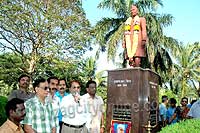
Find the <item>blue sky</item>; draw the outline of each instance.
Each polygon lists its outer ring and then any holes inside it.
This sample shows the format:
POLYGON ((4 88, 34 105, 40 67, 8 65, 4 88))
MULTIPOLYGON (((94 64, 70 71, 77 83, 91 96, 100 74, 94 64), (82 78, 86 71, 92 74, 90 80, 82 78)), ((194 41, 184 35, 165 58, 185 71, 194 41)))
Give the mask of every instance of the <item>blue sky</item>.
MULTIPOLYGON (((157 12, 158 13, 162 14, 163 13, 167 14, 171 14, 175 19, 172 25, 164 29, 165 34, 168 36, 174 37, 180 41, 184 42, 184 44, 191 42, 200 41, 200 10, 199 6, 200 4, 200 0, 163 0, 163 3, 164 7, 159 8, 157 12)), ((107 10, 103 10, 97 9, 97 5, 99 4, 101 0, 82 0, 84 9, 86 13, 86 17, 88 18, 92 25, 93 25, 102 18, 105 17, 114 17, 114 15, 111 11, 107 10)))

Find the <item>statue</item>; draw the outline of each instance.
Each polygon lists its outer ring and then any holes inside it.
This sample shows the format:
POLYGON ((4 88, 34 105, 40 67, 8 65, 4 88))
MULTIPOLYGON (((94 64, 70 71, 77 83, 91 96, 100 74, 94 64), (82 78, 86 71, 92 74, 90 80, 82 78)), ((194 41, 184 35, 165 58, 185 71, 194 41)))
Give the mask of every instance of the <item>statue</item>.
POLYGON ((138 10, 136 6, 134 5, 132 5, 131 8, 131 17, 128 18, 125 23, 125 30, 124 35, 123 48, 126 48, 126 52, 125 59, 128 60, 129 60, 129 65, 133 67, 140 67, 141 63, 141 58, 146 56, 145 53, 145 46, 147 38, 146 27, 146 19, 143 17, 139 17, 138 14, 138 10))

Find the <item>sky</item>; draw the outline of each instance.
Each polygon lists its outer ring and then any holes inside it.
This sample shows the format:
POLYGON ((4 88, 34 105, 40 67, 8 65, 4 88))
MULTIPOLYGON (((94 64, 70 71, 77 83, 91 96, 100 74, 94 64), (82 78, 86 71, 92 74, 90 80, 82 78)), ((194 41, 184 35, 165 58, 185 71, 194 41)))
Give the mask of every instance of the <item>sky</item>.
MULTIPOLYGON (((183 42, 183 44, 193 43, 197 41, 200 41, 200 10, 199 6, 200 4, 200 0, 163 0, 163 7, 159 7, 157 11, 157 13, 162 14, 171 14, 174 18, 172 25, 168 27, 164 28, 164 34, 167 36, 172 37, 178 40, 179 41, 183 42)), ((115 15, 109 10, 101 10, 97 8, 97 5, 102 1, 100 0, 82 0, 83 4, 83 7, 86 13, 86 17, 88 18, 92 25, 93 26, 95 25, 97 21, 101 20, 104 17, 115 17, 115 15)), ((109 69, 107 70, 113 69, 113 67, 112 63, 107 65, 106 61, 105 63, 106 56, 105 55, 107 54, 103 54, 99 60, 98 63, 99 71, 102 67, 105 69, 109 69), (104 67, 107 66, 106 68, 104 67)))

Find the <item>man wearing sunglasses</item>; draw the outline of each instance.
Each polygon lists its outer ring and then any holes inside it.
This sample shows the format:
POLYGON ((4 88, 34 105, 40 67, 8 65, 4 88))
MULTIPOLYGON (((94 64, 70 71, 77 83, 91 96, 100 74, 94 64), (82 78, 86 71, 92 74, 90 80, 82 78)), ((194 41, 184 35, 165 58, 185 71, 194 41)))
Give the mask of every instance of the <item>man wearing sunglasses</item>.
POLYGON ((32 133, 38 132, 39 133, 56 133, 56 126, 54 114, 52 105, 48 99, 47 98, 49 89, 48 87, 48 83, 45 79, 41 78, 34 81, 33 86, 36 93, 36 96, 26 101, 25 104, 26 116, 22 122, 23 125, 24 123, 24 128, 25 132, 32 133))
POLYGON ((187 107, 188 102, 188 98, 187 97, 183 97, 181 100, 181 106, 178 106, 175 111, 176 118, 177 116, 179 120, 183 120, 187 119, 187 115, 190 109, 187 107))
POLYGON ((87 115, 86 117, 85 107, 82 103, 80 94, 81 86, 80 88, 80 83, 77 81, 71 81, 70 84, 70 89, 69 87, 70 94, 64 97, 63 98, 61 102, 60 107, 62 114, 63 117, 62 118, 63 125, 62 126, 61 133, 88 133, 88 131, 86 127, 86 121, 87 115))

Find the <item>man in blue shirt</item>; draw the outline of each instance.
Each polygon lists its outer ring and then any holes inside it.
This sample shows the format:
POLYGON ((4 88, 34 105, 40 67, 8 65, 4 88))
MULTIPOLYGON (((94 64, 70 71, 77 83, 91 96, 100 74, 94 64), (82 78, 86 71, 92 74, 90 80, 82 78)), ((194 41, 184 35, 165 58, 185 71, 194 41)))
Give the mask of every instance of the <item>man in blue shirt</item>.
MULTIPOLYGON (((67 88, 66 84, 66 80, 63 78, 64 79, 59 79, 59 84, 58 82, 59 86, 58 84, 58 90, 55 94, 60 100, 61 103, 63 97, 68 95, 69 93, 66 92, 67 88)), ((58 115, 58 116, 60 128, 60 132, 61 131, 62 125, 62 114, 60 109, 58 115)))
POLYGON ((162 98, 162 102, 159 106, 159 122, 160 128, 164 127, 166 124, 167 111, 167 107, 166 107, 168 103, 168 97, 165 95, 163 95, 162 98))
POLYGON ((170 104, 170 106, 167 110, 167 123, 169 124, 173 124, 177 122, 178 121, 178 117, 174 117, 174 115, 176 108, 176 103, 177 103, 175 98, 170 98, 169 102, 170 104))

